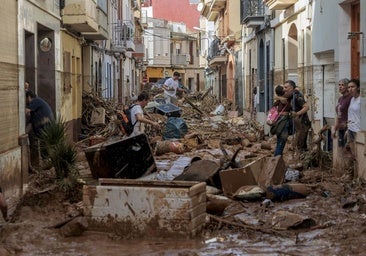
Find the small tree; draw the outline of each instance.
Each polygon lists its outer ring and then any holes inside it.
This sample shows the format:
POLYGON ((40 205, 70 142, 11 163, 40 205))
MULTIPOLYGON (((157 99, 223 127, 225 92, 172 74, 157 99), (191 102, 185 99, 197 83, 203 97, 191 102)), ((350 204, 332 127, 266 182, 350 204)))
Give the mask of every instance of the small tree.
POLYGON ((70 176, 74 177, 78 174, 75 167, 76 161, 76 156, 77 154, 75 148, 69 143, 67 143, 66 132, 66 125, 64 121, 60 118, 49 123, 41 132, 40 136, 41 152, 43 151, 44 157, 48 158, 49 163, 55 168, 56 177, 59 180, 71 177, 70 176))

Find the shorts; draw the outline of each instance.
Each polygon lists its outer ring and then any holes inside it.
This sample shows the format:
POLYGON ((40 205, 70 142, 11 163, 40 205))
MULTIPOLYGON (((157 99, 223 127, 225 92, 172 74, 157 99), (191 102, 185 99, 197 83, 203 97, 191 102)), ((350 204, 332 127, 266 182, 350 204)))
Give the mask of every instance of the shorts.
POLYGON ((343 129, 342 130, 338 130, 338 146, 340 147, 344 147, 346 144, 346 131, 348 130, 343 129))
POLYGON ((357 132, 355 132, 350 130, 346 130, 346 133, 344 137, 345 137, 345 145, 344 147, 348 150, 350 148, 350 144, 353 144, 355 141, 357 132))
POLYGON ((347 130, 347 132, 346 143, 350 143, 355 142, 357 132, 351 131, 352 130, 347 130))

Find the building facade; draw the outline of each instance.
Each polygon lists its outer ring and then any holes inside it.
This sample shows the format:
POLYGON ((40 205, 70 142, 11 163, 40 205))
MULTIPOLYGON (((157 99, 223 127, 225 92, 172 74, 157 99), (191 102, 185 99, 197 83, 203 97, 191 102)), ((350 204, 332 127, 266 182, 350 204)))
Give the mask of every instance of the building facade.
MULTIPOLYGON (((23 164, 22 157, 23 153, 20 145, 21 137, 24 133, 24 129, 21 128, 22 122, 24 127, 25 118, 24 111, 24 92, 20 93, 19 88, 21 87, 18 69, 18 65, 19 61, 18 56, 18 22, 17 18, 18 14, 18 2, 14 1, 0 1, 1 5, 0 12, 0 19, 3 25, 0 29, 0 73, 2 78, 0 81, 1 94, 0 95, 0 105, 2 110, 0 116, 1 127, 0 146, 0 174, 1 186, 8 201, 13 199, 15 200, 22 195, 23 187, 26 183, 22 178, 26 179, 27 169, 23 164)), ((13 206, 9 203, 10 208, 13 206)))
MULTIPOLYGON (((237 1, 231 0, 200 0, 201 17, 213 21, 217 38, 212 42, 208 52, 209 67, 205 77, 207 83, 213 86, 213 93, 220 98, 235 99, 243 110, 250 113, 252 117, 264 124, 267 134, 269 129, 264 122, 269 109, 272 105, 275 85, 282 84, 289 79, 294 80, 310 106, 309 115, 312 122, 313 133, 317 133, 325 125, 334 125, 335 119, 335 107, 338 97, 338 80, 345 77, 350 78, 359 78, 361 82, 361 125, 362 131, 357 134, 357 159, 356 163, 359 177, 366 177, 364 154, 365 140, 364 132, 366 125, 366 120, 362 112, 365 108, 365 45, 364 40, 366 13, 365 2, 357 0, 320 1, 314 0, 241 0, 239 8, 241 29, 240 47, 225 52, 225 46, 231 43, 222 39, 228 36, 224 32, 230 25, 225 18, 225 12, 229 15, 235 15, 235 11, 227 12, 228 7, 237 1), (237 90, 230 84, 230 79, 234 79, 242 87, 237 90), (231 71, 233 62, 240 66, 231 71), (236 61, 230 61, 230 56, 234 56, 236 61)), ((338 167, 338 148, 331 138, 331 131, 324 133, 326 139, 323 146, 324 150, 333 151, 334 166, 338 167)))
MULTIPOLYGON (((319 126, 326 124, 333 124, 335 115, 335 106, 339 96, 338 89, 338 81, 343 78, 355 78, 360 79, 361 89, 361 132, 357 132, 356 141, 357 151, 355 165, 358 173, 358 177, 366 178, 365 144, 366 116, 365 117, 366 105, 365 93, 366 87, 366 66, 365 62, 366 58, 365 51, 364 35, 366 30, 366 1, 339 1, 332 2, 313 1, 313 11, 312 15, 313 23, 312 34, 313 70, 313 87, 314 103, 318 110, 314 112, 314 119, 318 121, 319 126), (317 38, 324 40, 314 40, 317 38)), ((333 164, 335 168, 342 168, 342 159, 340 156, 344 153, 338 148, 336 140, 333 143, 333 164)))
POLYGON ((242 113, 243 99, 242 66, 241 27, 240 22, 240 2, 236 1, 216 0, 214 1, 201 1, 199 7, 202 16, 209 21, 214 23, 213 36, 209 46, 207 56, 208 66, 206 71, 207 81, 212 88, 212 92, 216 95, 220 101, 227 99, 232 102, 232 107, 242 113))
POLYGON ((142 29, 140 25, 141 8, 141 1, 125 0, 106 1, 102 0, 70 0, 66 1, 56 0, 45 1, 41 0, 27 0, 9 1, 1 0, 0 15, 3 26, 0 30, 0 53, 0 71, 2 78, 0 82, 0 87, 2 91, 0 103, 3 111, 0 120, 2 124, 1 134, 0 165, 0 183, 11 210, 22 195, 27 186, 28 168, 28 138, 25 132, 26 123, 25 116, 25 95, 24 82, 28 81, 32 90, 50 105, 56 117, 61 119, 67 123, 69 139, 77 142, 80 134, 82 111, 82 97, 83 91, 91 92, 104 98, 122 103, 123 99, 130 96, 132 91, 140 89, 142 66, 143 50, 141 37, 137 38, 135 31, 141 34, 142 29), (136 51, 135 42, 139 43, 139 50, 136 51))
POLYGON ((145 24, 145 29, 144 34, 146 49, 145 47, 146 56, 144 60, 144 76, 147 82, 153 83, 158 81, 159 79, 172 76, 173 72, 177 71, 181 73, 181 81, 183 85, 192 91, 198 91, 203 90, 205 85, 204 76, 204 67, 200 66, 199 57, 199 32, 193 29, 199 26, 199 18, 200 14, 197 8, 197 3, 190 3, 189 1, 173 0, 170 1, 164 0, 153 1, 145 0, 142 9, 142 19, 145 24), (165 8, 168 4, 171 8, 165 8))

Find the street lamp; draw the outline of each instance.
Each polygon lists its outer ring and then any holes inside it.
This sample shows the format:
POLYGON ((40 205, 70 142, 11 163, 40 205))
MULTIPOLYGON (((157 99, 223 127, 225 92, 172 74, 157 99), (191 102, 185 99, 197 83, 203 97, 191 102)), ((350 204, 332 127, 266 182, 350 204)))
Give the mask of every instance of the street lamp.
POLYGON ((197 27, 193 27, 193 29, 199 31, 203 32, 207 32, 207 30, 202 28, 197 27))

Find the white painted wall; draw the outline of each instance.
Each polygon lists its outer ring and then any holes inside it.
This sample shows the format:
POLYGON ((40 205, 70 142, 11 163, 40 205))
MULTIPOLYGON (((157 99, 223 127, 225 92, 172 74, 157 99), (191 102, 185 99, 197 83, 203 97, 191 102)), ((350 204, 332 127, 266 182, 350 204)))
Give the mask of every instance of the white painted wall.
MULTIPOLYGON (((361 55, 364 54, 361 59, 360 69, 361 69, 360 75, 361 91, 361 129, 363 132, 359 135, 363 135, 361 136, 357 135, 360 142, 358 146, 359 148, 358 156, 360 156, 358 159, 359 167, 358 171, 360 176, 366 179, 366 134, 364 131, 366 131, 366 46, 365 38, 364 40, 363 45, 363 49, 361 49, 361 55)), ((363 33, 364 39, 366 36, 366 1, 360 0, 360 29, 363 33)), ((361 46, 362 48, 362 41, 361 46)))
POLYGON ((330 1, 319 1, 313 1, 314 10, 312 17, 312 34, 313 38, 312 45, 313 53, 325 52, 330 50, 334 50, 338 53, 338 31, 339 27, 335 24, 338 24, 339 9, 339 5, 334 0, 330 1))

